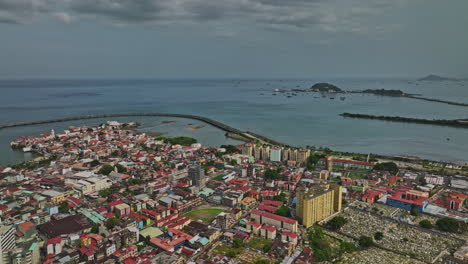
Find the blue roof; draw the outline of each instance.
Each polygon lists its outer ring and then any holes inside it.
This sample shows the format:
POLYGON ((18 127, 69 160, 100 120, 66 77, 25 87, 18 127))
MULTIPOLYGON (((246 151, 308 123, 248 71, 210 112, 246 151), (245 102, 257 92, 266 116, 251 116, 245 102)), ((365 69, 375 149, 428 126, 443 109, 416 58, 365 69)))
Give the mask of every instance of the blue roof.
POLYGON ((200 242, 203 246, 209 243, 209 239, 205 238, 206 237, 202 237, 197 241, 200 242))

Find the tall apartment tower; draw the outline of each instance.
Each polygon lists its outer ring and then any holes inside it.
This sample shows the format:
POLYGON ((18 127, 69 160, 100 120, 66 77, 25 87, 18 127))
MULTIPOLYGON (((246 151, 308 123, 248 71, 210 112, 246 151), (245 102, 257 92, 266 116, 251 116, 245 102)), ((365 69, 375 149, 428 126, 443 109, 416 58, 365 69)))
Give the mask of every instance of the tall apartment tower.
POLYGON ((291 152, 290 148, 286 148, 282 150, 282 160, 285 161, 291 160, 290 156, 290 152, 291 152))
POLYGON ((298 151, 297 149, 291 149, 290 152, 290 158, 289 160, 297 161, 298 151))
POLYGON ((254 156, 255 159, 258 160, 262 160, 262 152, 263 148, 264 147, 255 145, 253 150, 254 156))
POLYGON ((16 244, 15 235, 15 228, 12 226, 1 226, 0 229, 0 263, 9 263, 9 251, 10 251, 15 248, 16 244))
POLYGON ((334 202, 333 206, 334 211, 340 211, 342 208, 342 186, 338 185, 330 185, 330 187, 334 192, 334 202))
POLYGON ((269 161, 270 159, 270 147, 268 146, 263 146, 262 151, 262 160, 269 161))
POLYGON ((193 185, 197 187, 202 187, 202 179, 204 176, 204 171, 202 167, 198 164, 196 164, 191 166, 190 166, 188 170, 188 177, 192 182, 193 185))
POLYGON ((252 144, 249 144, 247 143, 243 145, 242 152, 243 155, 253 156, 254 152, 253 154, 253 149, 254 149, 252 144))
POLYGON ((310 188, 302 188, 298 190, 297 195, 296 216, 305 227, 309 227, 331 215, 336 211, 341 210, 341 196, 342 186, 326 185, 317 185, 310 188))
POLYGON ((310 150, 308 149, 300 149, 297 153, 297 157, 296 161, 301 163, 305 163, 310 155, 310 150))
POLYGON ((278 147, 273 147, 275 148, 271 148, 270 153, 270 161, 275 162, 280 162, 281 160, 281 153, 282 149, 278 147))

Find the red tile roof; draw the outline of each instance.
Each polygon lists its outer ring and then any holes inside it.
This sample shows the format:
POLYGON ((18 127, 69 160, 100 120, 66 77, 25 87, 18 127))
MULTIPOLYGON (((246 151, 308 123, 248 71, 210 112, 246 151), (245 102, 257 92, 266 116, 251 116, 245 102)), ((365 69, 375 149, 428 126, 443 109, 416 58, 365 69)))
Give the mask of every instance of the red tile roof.
POLYGON ((263 225, 265 226, 261 227, 261 229, 265 229, 269 231, 270 232, 275 232, 276 230, 276 228, 272 226, 267 225, 263 225))
POLYGON ((258 210, 256 209, 252 209, 251 212, 251 214, 257 215, 269 218, 275 220, 283 222, 290 224, 297 224, 297 220, 277 215, 263 211, 258 210))

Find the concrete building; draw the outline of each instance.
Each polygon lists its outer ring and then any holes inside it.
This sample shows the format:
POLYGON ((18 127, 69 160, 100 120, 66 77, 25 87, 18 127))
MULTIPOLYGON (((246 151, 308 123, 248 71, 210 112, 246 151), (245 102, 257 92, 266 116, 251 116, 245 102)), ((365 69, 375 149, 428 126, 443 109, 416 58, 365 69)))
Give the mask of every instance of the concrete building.
POLYGON ((282 152, 281 148, 275 147, 270 150, 270 161, 275 162, 280 162, 281 160, 281 152, 282 152))
POLYGON ((342 187, 338 185, 324 185, 320 186, 318 185, 311 188, 301 188, 297 193, 296 216, 304 226, 309 227, 331 215, 335 212, 341 210, 342 202, 342 187))
POLYGON ((308 149, 301 149, 297 151, 297 158, 295 159, 297 162, 304 163, 306 162, 310 155, 310 150, 308 149))
POLYGON ((251 178, 255 178, 256 176, 256 171, 255 167, 251 164, 249 164, 247 168, 247 177, 251 178))
POLYGON ((291 154, 291 150, 288 148, 286 148, 282 150, 282 161, 286 161, 291 160, 290 156, 291 154))
POLYGON ((259 235, 260 231, 261 224, 257 222, 253 221, 246 223, 246 228, 252 232, 252 234, 257 235, 259 235))
POLYGON ((252 220, 261 224, 264 224, 273 226, 279 229, 288 230, 293 232, 297 232, 298 230, 298 224, 296 220, 286 217, 281 216, 267 212, 255 209, 251 209, 251 218, 255 219, 254 220, 252 220))
POLYGON ((328 180, 329 176, 330 172, 329 174, 329 171, 325 170, 322 170, 320 173, 320 179, 324 180, 328 180))
POLYGON ((270 161, 270 146, 263 146, 262 149, 262 160, 268 161, 269 159, 270 161))
POLYGON ((247 143, 243 145, 242 152, 243 155, 252 156, 253 156, 254 153, 253 152, 254 148, 252 144, 249 144, 247 143))
POLYGON ((276 228, 272 226, 264 225, 264 226, 260 228, 260 236, 268 240, 272 240, 276 238, 276 228))
POLYGON ((198 164, 197 164, 189 167, 188 172, 188 176, 191 181, 192 181, 192 185, 198 187, 203 187, 202 179, 204 176, 204 172, 200 165, 198 164))
POLYGON ((10 251, 16 247, 15 233, 16 229, 12 226, 1 226, 0 229, 0 259, 1 263, 9 263, 9 251, 10 251))

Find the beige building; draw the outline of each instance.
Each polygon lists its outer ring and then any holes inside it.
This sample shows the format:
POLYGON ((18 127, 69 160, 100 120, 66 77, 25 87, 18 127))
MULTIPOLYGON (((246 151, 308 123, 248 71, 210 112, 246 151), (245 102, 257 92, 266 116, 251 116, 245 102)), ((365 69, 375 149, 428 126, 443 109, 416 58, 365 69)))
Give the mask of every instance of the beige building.
POLYGON ((281 216, 267 212, 258 210, 256 209, 252 209, 251 212, 251 218, 252 218, 257 222, 261 224, 274 226, 278 229, 282 229, 287 230, 294 232, 298 232, 298 224, 296 220, 286 217, 281 216))
POLYGON ((253 156, 254 152, 253 154, 253 149, 254 149, 252 144, 247 143, 243 145, 242 152, 243 155, 253 156))
POLYGON ((326 185, 318 186, 318 185, 311 188, 303 188, 297 191, 297 195, 296 216, 304 226, 309 227, 318 222, 331 215, 335 212, 341 210, 342 202, 342 187, 338 185, 326 185))
POLYGON ((276 228, 272 226, 264 225, 264 226, 260 228, 260 235, 261 237, 266 239, 273 240, 276 238, 276 228))
POLYGON ((329 171, 325 170, 322 170, 320 173, 320 179, 325 180, 327 180, 329 177, 329 171))
POLYGON ((301 149, 297 151, 297 156, 296 161, 301 163, 305 163, 309 157, 310 155, 310 150, 308 149, 301 149))

